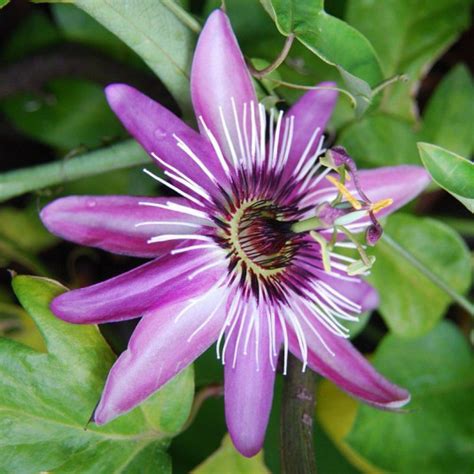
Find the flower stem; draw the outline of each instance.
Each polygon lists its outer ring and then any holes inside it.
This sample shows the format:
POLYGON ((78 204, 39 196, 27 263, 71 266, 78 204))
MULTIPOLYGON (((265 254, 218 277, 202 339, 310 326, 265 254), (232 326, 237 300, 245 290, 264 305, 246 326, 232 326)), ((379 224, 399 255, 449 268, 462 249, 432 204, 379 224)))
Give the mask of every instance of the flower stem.
POLYGON ((421 272, 425 276, 452 298, 456 303, 467 311, 470 315, 474 317, 474 305, 448 285, 430 270, 412 254, 399 245, 395 240, 385 233, 384 233, 382 237, 385 243, 421 272))
POLYGON ((294 223, 291 227, 291 230, 296 233, 300 233, 307 232, 313 230, 314 230, 323 226, 321 221, 319 218, 315 217, 311 217, 294 223))
POLYGON ((288 372, 284 380, 282 404, 280 424, 281 460, 281 473, 286 474, 316 474, 316 465, 313 440, 313 417, 315 401, 315 385, 316 375, 309 368, 303 373, 301 362, 290 353, 288 363, 288 372))
POLYGON ((290 50, 294 40, 294 36, 295 35, 291 34, 286 37, 285 43, 281 51, 273 63, 261 70, 256 70, 251 64, 247 64, 252 75, 258 79, 260 79, 264 77, 279 67, 283 62, 286 58, 290 50))

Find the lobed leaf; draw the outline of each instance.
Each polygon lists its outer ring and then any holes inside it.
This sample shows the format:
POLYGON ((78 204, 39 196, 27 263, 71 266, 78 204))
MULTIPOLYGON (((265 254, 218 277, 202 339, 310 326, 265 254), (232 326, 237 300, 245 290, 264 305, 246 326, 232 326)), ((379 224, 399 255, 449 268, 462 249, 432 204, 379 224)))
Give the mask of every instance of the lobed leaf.
POLYGON ((370 42, 357 30, 343 21, 325 12, 323 0, 266 0, 263 4, 276 23, 280 32, 285 35, 294 34, 301 43, 327 63, 337 67, 347 87, 357 101, 357 113, 361 115, 372 101, 372 88, 382 82, 383 76, 377 56, 370 42))
POLYGON ((41 353, 9 339, 0 339, 0 370, 1 376, 0 409, 3 413, 0 424, 0 454, 3 466, 8 472, 35 473, 39 471, 70 472, 170 472, 170 462, 165 451, 170 439, 181 427, 188 415, 193 395, 193 370, 186 370, 138 408, 101 428, 87 422, 100 396, 105 377, 115 357, 96 326, 71 325, 55 318, 49 309, 50 301, 66 289, 52 280, 36 277, 18 276, 13 279, 13 287, 21 303, 34 319, 45 340, 48 353, 41 353))

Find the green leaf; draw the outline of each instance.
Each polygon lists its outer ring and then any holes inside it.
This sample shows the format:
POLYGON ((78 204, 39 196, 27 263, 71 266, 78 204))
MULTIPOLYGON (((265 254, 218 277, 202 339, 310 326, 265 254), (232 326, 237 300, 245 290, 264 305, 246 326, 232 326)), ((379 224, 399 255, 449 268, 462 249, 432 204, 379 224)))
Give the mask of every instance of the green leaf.
POLYGON ((273 17, 280 32, 285 35, 294 34, 299 41, 324 61, 334 66, 338 67, 349 90, 358 100, 358 111, 363 113, 364 103, 371 98, 364 96, 383 80, 382 72, 375 52, 369 41, 358 31, 348 24, 341 20, 328 14, 324 10, 324 2, 320 0, 274 0, 263 3, 273 17))
POLYGON ((98 85, 87 81, 75 79, 56 79, 48 84, 47 91, 41 95, 32 93, 25 94, 5 100, 2 109, 10 121, 19 129, 26 134, 51 146, 67 150, 83 145, 89 147, 97 147, 108 139, 126 136, 123 128, 107 104, 102 88, 98 85))
MULTIPOLYGON (((258 2, 254 0, 232 0, 226 2, 226 13, 231 20, 232 28, 238 39, 240 45, 244 51, 245 55, 249 55, 253 57, 264 57, 270 61, 274 58, 261 56, 262 50, 261 43, 269 39, 277 43, 274 48, 278 51, 283 43, 283 39, 276 29, 273 21, 258 2)), ((222 0, 206 0, 204 10, 204 16, 209 16, 213 10, 220 8, 222 4, 222 0)))
POLYGON ((227 434, 223 440, 221 446, 213 455, 192 471, 192 474, 220 474, 224 472, 228 472, 234 474, 269 474, 268 470, 264 465, 262 452, 251 458, 247 458, 238 453, 232 443, 230 438, 227 434))
POLYGON ((0 0, 0 9, 4 7, 11 2, 9 1, 11 0, 0 0))
POLYGON ((185 114, 189 112, 191 107, 190 97, 189 74, 194 38, 193 34, 165 5, 161 0, 138 0, 131 2, 125 2, 117 0, 75 0, 75 4, 89 14, 122 40, 140 56, 157 75, 168 89, 178 103, 185 114))
MULTIPOLYGON (((350 432, 356 416, 358 407, 360 402, 348 395, 330 381, 326 379, 322 379, 318 381, 316 399, 316 420, 323 430, 323 433, 337 446, 339 457, 351 463, 349 468, 346 467, 344 471, 333 471, 336 472, 354 472, 368 474, 383 474, 376 467, 372 465, 357 452, 349 446, 345 439, 350 432)), ((315 441, 316 450, 318 445, 319 436, 315 441)))
POLYGON ((72 4, 56 4, 51 6, 51 10, 56 24, 67 40, 83 44, 102 51, 118 60, 133 66, 146 67, 140 58, 125 43, 86 13, 72 4))
POLYGON ((20 23, 6 43, 2 45, 1 56, 8 63, 28 55, 40 49, 49 47, 59 42, 62 37, 55 26, 48 16, 39 11, 34 11, 20 23))
POLYGON ((14 340, 41 352, 46 352, 46 349, 43 338, 36 325, 23 308, 18 305, 0 302, 0 336, 14 340))
POLYGON ((464 204, 470 211, 474 213, 474 163, 454 153, 437 146, 426 143, 418 143, 419 153, 424 165, 431 175, 433 180, 464 204))
POLYGON ((4 207, 0 209, 0 222, 2 222, 0 229, 0 266, 8 266, 13 262, 18 263, 33 272, 44 276, 48 275, 48 271, 42 264, 35 254, 53 245, 57 239, 45 229, 38 217, 38 212, 36 208, 25 209, 21 211, 12 207, 4 207))
POLYGON ((441 215, 437 218, 441 220, 450 227, 451 227, 457 232, 462 235, 468 238, 474 238, 474 220, 472 219, 456 217, 446 217, 445 215, 441 216, 441 215))
MULTIPOLYGON (((376 262, 372 268, 369 280, 380 293, 380 312, 392 332, 402 337, 414 337, 422 335, 434 327, 444 313, 451 301, 449 296, 389 245, 383 238, 371 253, 376 256, 376 262)), ((396 214, 388 219, 384 232, 399 245, 405 249, 438 278, 455 291, 462 294, 470 287, 471 273, 469 252, 461 238, 449 227, 433 219, 416 217, 400 214, 396 214)))
POLYGON ((359 166, 366 167, 391 166, 401 164, 419 164, 415 135, 411 127, 406 121, 381 113, 367 115, 361 120, 346 127, 342 132, 339 138, 339 143, 344 146, 357 162, 359 166))
POLYGON ((142 148, 133 140, 128 140, 121 143, 82 155, 77 157, 55 162, 12 171, 0 175, 0 202, 25 193, 51 186, 59 185, 74 180, 136 165, 149 163, 149 158, 142 148))
POLYGON ((393 335, 387 336, 380 345, 373 360, 374 366, 390 379, 408 389, 413 397, 407 413, 399 414, 379 411, 366 406, 360 406, 352 431, 346 438, 346 442, 361 455, 383 470, 391 472, 443 474, 448 472, 454 474, 471 472, 474 459, 474 425, 472 421, 472 408, 474 404, 474 361, 469 347, 463 336, 451 323, 443 322, 422 338, 405 340, 393 335))
POLYGON ((355 111, 356 117, 361 117, 371 104, 373 96, 371 88, 367 82, 349 73, 339 66, 336 66, 346 86, 351 93, 354 99, 355 103, 355 111))
POLYGON ((423 126, 420 136, 423 141, 435 144, 464 156, 470 156, 474 149, 474 136, 472 128, 474 121, 474 84, 469 70, 463 65, 457 65, 444 78, 435 91, 426 107, 423 118, 423 126))
POLYGON ((34 319, 44 338, 48 352, 43 354, 9 339, 0 339, 0 410, 2 411, 0 453, 3 468, 10 472, 33 473, 52 470, 56 473, 77 472, 85 473, 108 472, 170 472, 170 463, 165 451, 171 436, 177 433, 187 418, 193 397, 193 370, 186 370, 139 407, 103 427, 90 424, 85 428, 89 417, 98 401, 105 378, 115 358, 96 326, 68 324, 54 317, 48 308, 52 299, 63 292, 64 288, 54 281, 35 277, 20 276, 13 279, 14 290, 21 303, 34 319))
POLYGON ((51 247, 58 239, 47 231, 41 222, 38 215, 38 209, 34 206, 20 210, 13 207, 4 207, 0 208, 0 221, 2 225, 0 229, 0 235, 4 236, 13 241, 20 247, 32 253, 37 253, 51 247))
POLYGON ((5 267, 9 266, 13 262, 21 265, 32 272, 44 276, 48 275, 48 271, 34 254, 25 250, 14 241, 0 234, 0 266, 5 267))
POLYGON ((389 0, 385 1, 367 0, 348 0, 346 19, 349 23, 367 37, 377 52, 385 76, 389 77, 402 73, 409 75, 409 81, 405 83, 397 83, 387 89, 382 106, 384 110, 398 114, 407 119, 414 120, 416 116, 415 107, 412 97, 418 88, 419 82, 438 58, 469 24, 470 14, 470 0, 389 0))

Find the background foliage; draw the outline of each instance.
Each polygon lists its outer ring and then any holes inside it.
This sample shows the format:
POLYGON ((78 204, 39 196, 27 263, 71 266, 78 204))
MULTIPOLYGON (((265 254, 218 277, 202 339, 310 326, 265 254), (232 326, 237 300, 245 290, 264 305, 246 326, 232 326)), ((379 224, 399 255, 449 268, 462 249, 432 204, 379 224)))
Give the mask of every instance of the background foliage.
MULTIPOLYGON (((133 2, 88 0, 40 4, 0 1, 0 146, 2 171, 0 175, 0 265, 23 275, 12 279, 5 269, 0 279, 0 472, 170 472, 221 473, 224 468, 247 473, 279 472, 279 412, 281 380, 277 381, 275 401, 263 454, 249 461, 239 457, 226 436, 221 393, 222 371, 211 350, 142 406, 101 429, 87 424, 112 361, 125 346, 134 323, 88 327, 73 326, 57 320, 48 309, 49 300, 65 289, 54 279, 74 288, 94 283, 136 265, 136 261, 60 242, 45 231, 38 219, 38 210, 55 197, 72 194, 123 194, 156 195, 164 191, 142 175, 137 166, 148 158, 128 136, 107 106, 101 89, 110 82, 126 82, 138 87, 194 124, 189 93, 189 68, 197 35, 206 17, 221 1, 137 0, 133 2), (195 389, 202 403, 188 420, 195 389)), ((356 403, 325 380, 318 383, 315 443, 320 473, 387 472, 470 473, 474 466, 474 426, 471 415, 474 402, 472 307, 468 300, 472 282, 474 229, 474 166, 470 159, 474 150, 474 99, 471 14, 471 0, 226 0, 226 8, 245 56, 256 65, 269 64, 279 53, 287 34, 297 37, 287 58, 277 71, 256 84, 261 99, 285 108, 319 80, 335 80, 344 91, 329 125, 328 142, 344 145, 362 168, 406 163, 424 165, 434 178, 428 193, 386 221, 386 237, 374 251, 377 260, 369 280, 380 292, 381 307, 353 331, 354 342, 361 350, 372 354, 376 368, 411 391, 414 399, 406 415, 387 414, 356 403)))

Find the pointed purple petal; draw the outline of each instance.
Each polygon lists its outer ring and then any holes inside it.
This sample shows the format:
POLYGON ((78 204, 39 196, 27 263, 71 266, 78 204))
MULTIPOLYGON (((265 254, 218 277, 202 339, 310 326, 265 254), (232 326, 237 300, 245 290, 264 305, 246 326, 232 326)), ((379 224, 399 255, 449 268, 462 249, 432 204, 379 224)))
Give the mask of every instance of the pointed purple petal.
MULTIPOLYGON (((183 141, 201 161, 218 182, 226 182, 226 177, 210 144, 202 137, 172 113, 156 102, 130 86, 122 84, 111 84, 106 89, 106 94, 109 104, 130 134, 136 138, 149 154, 153 153, 169 165, 177 169, 211 194, 216 192, 216 186, 203 169, 179 147, 177 137, 183 141)), ((158 160, 157 164, 167 170, 158 160)), ((184 190, 189 191, 186 187, 180 186, 184 190)))
MULTIPOLYGON (((253 456, 262 448, 272 403, 275 374, 274 368, 277 363, 277 356, 272 355, 270 360, 270 337, 266 317, 257 313, 257 309, 253 309, 258 325, 258 332, 254 324, 248 343, 248 350, 245 352, 245 341, 252 315, 248 313, 245 319, 240 319, 230 335, 225 355, 225 406, 226 420, 229 433, 235 446, 240 453, 248 457, 253 456)), ((281 343, 280 330, 277 324, 275 346, 278 354, 281 343)))
MULTIPOLYGON (((231 99, 235 102, 236 110, 240 120, 241 134, 243 134, 242 120, 244 103, 249 109, 251 100, 256 108, 257 100, 248 70, 227 16, 220 10, 215 10, 209 17, 199 38, 194 57, 191 76, 191 90, 194 109, 197 117, 202 116, 208 128, 212 131, 219 143, 227 159, 230 160, 231 156, 220 114, 220 106, 235 148, 238 143, 238 134, 235 122, 231 99)), ((250 110, 247 110, 245 127, 250 138, 250 110)), ((205 134, 200 122, 201 131, 205 134)))
POLYGON ((189 301, 183 301, 166 306, 146 314, 136 328, 130 340, 128 348, 118 359, 109 373, 101 399, 94 415, 95 422, 101 425, 132 409, 151 395, 192 362, 215 341, 224 323, 225 311, 225 304, 221 287, 210 291, 193 307, 189 307, 189 301))
MULTIPOLYGON (((305 333, 308 349, 308 364, 310 368, 329 379, 352 396, 357 398, 366 403, 375 407, 388 410, 396 410, 408 403, 411 395, 406 390, 391 383, 375 370, 370 364, 353 346, 348 340, 333 334, 326 329, 310 312, 306 310, 306 316, 308 320, 312 321, 313 327, 324 341, 334 355, 325 348, 321 341, 301 318, 301 324, 305 333)), ((289 331, 289 349, 295 355, 301 359, 301 355, 296 336, 291 328, 289 331)))
MULTIPOLYGON (((418 166, 408 165, 399 165, 401 166, 385 167, 368 170, 363 170, 359 172, 359 178, 362 189, 373 202, 389 198, 393 199, 393 203, 376 214, 377 218, 385 216, 395 211, 416 197, 427 186, 430 181, 429 175, 424 168, 418 166)), ((314 196, 310 196, 313 192, 308 193, 309 203, 316 205, 322 202, 331 200, 336 196, 337 192, 334 187, 326 180, 322 180, 315 189, 316 191, 314 196)), ((357 196, 352 180, 346 183, 349 190, 357 196)))
POLYGON ((161 208, 142 205, 138 203, 145 201, 151 203, 163 205, 170 201, 183 205, 190 205, 185 199, 177 198, 145 198, 122 196, 71 196, 53 201, 42 210, 40 216, 44 224, 50 232, 63 238, 82 245, 96 247, 118 254, 142 257, 154 257, 167 252, 183 242, 177 240, 159 243, 147 243, 148 239, 157 235, 170 234, 191 234, 198 233, 203 225, 210 224, 206 220, 161 208), (146 222, 161 222, 177 224, 164 224, 140 225, 146 222))
POLYGON ((204 250, 197 250, 186 253, 164 256, 121 275, 95 285, 65 293, 54 299, 50 307, 54 314, 65 321, 80 324, 102 323, 125 320, 140 317, 146 312, 164 305, 189 299, 205 291, 218 281, 226 270, 225 256, 221 254, 204 250), (190 279, 193 273, 215 261, 222 260, 219 264, 190 279))
MULTIPOLYGON (((293 139, 287 163, 284 170, 284 176, 289 177, 298 165, 299 161, 305 155, 303 164, 310 160, 314 161, 313 156, 317 149, 320 140, 337 101, 338 93, 336 90, 323 89, 307 91, 285 114, 286 117, 294 116, 294 132, 293 139), (312 144, 308 149, 307 153, 304 152, 311 140, 312 144), (319 127, 319 131, 314 133, 319 127)), ((337 85, 332 82, 324 82, 317 85, 319 87, 336 87, 337 85)))

